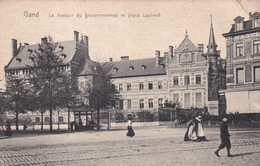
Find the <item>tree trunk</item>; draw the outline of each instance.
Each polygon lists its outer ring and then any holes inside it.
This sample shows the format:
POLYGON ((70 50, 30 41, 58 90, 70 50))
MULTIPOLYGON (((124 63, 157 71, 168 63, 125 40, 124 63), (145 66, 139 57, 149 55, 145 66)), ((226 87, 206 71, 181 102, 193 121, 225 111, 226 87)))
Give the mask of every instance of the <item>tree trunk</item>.
POLYGON ((41 130, 43 130, 43 113, 45 112, 41 111, 41 130))
POLYGON ((68 130, 71 130, 70 125, 70 108, 68 108, 68 130))
POLYGON ((18 120, 19 122, 18 116, 19 112, 18 114, 18 110, 16 110, 16 116, 15 114, 16 118, 16 131, 19 131, 18 120))
POLYGON ((53 130, 52 121, 52 109, 50 105, 50 132, 54 131, 53 130))
POLYGON ((97 107, 97 131, 100 131, 100 109, 101 108, 97 107))

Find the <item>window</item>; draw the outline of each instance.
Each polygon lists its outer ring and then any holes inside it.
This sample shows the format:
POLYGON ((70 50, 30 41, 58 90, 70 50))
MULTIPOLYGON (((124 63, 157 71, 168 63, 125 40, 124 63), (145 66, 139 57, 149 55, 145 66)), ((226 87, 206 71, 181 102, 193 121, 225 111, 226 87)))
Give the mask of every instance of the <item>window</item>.
POLYGON ((254 82, 260 82, 260 66, 255 66, 254 69, 254 82))
POLYGON ((236 29, 237 31, 242 30, 243 30, 243 22, 239 22, 237 23, 236 24, 236 29))
POLYGON ((260 27, 260 19, 254 19, 254 27, 260 27))
POLYGON ((35 122, 36 124, 40 123, 40 117, 35 117, 35 122))
POLYGON ((139 102, 140 109, 144 108, 144 99, 140 99, 139 102))
POLYGON ((63 117, 59 117, 58 121, 60 122, 58 123, 63 123, 64 121, 63 122, 63 117))
POLYGON ((174 85, 178 85, 178 76, 174 76, 173 79, 173 83, 174 85))
POLYGON ((161 109, 163 106, 163 98, 159 98, 158 101, 158 105, 161 109))
POLYGON ((143 90, 144 88, 143 82, 140 82, 139 85, 139 90, 143 90))
POLYGON ((127 90, 130 91, 131 91, 131 84, 129 82, 127 85, 127 90))
POLYGON ((244 73, 244 69, 242 68, 237 68, 236 70, 236 74, 237 80, 236 78, 237 84, 243 84, 244 82, 245 74, 244 73))
POLYGON ((196 106, 199 107, 201 106, 202 102, 202 96, 201 92, 197 92, 199 93, 196 93, 196 106))
POLYGON ((236 44, 236 57, 239 57, 244 56, 243 43, 240 43, 236 44))
POLYGON ((201 75, 196 75, 196 84, 201 84, 201 75))
POLYGON ((127 102, 127 108, 130 109, 131 109, 131 99, 128 99, 127 102))
POLYGON ((189 80, 189 75, 185 75, 184 78, 184 85, 189 85, 190 79, 189 80))
POLYGON ((116 107, 116 103, 114 99, 112 99, 111 102, 111 108, 115 108, 116 107))
POLYGON ((46 123, 50 122, 50 118, 49 117, 45 117, 45 122, 48 122, 46 123))
POLYGON ((154 83, 150 82, 148 84, 148 89, 151 90, 153 89, 153 84, 154 83))
POLYGON ((179 54, 179 62, 180 64, 182 62, 181 57, 182 59, 182 55, 180 54, 179 54))
POLYGON ((119 91, 122 91, 123 89, 123 84, 121 82, 119 85, 119 91))
POLYGON ((119 109, 122 110, 123 110, 123 100, 119 100, 119 109))
POLYGON ((185 93, 184 96, 184 107, 186 108, 190 107, 190 93, 185 93))
POLYGON ((158 89, 163 89, 163 85, 162 81, 158 81, 158 89))
POLYGON ((254 41, 253 44, 253 54, 256 55, 256 54, 260 54, 260 40, 256 40, 258 41, 254 41))
POLYGON ((149 108, 153 108, 153 99, 148 99, 149 104, 149 108))
POLYGON ((179 101, 179 94, 174 94, 173 96, 173 100, 176 102, 179 101))
POLYGON ((114 91, 116 90, 115 85, 116 84, 111 84, 111 90, 114 91))

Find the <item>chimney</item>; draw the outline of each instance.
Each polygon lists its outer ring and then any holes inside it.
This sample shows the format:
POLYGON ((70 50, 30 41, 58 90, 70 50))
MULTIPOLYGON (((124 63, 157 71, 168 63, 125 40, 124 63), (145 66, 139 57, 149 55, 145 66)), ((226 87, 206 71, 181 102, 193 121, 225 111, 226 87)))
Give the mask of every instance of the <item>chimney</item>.
POLYGON ((252 15, 250 11, 249 13, 249 20, 253 19, 252 18, 252 15))
POLYGON ((74 32, 74 40, 75 42, 79 42, 79 32, 75 31, 74 32))
POLYGON ((109 62, 113 62, 113 59, 111 58, 109 58, 109 62))
POLYGON ((47 37, 43 37, 45 38, 41 38, 41 43, 42 45, 46 45, 47 43, 47 37))
POLYGON ((172 58, 173 56, 173 46, 169 46, 169 55, 168 53, 169 58, 172 58))
POLYGON ((204 44, 198 44, 198 51, 202 53, 204 53, 204 44))
POLYGON ((164 52, 164 56, 166 64, 167 67, 169 60, 169 53, 168 52, 164 52))
POLYGON ((121 56, 121 61, 124 61, 129 60, 129 56, 121 56))
POLYGON ((86 44, 87 52, 87 56, 89 56, 89 49, 88 40, 88 36, 85 36, 84 34, 83 39, 85 46, 86 44))
POLYGON ((160 52, 161 51, 157 50, 155 52, 155 62, 156 66, 158 66, 160 62, 160 52))
POLYGON ((12 39, 12 55, 13 57, 16 56, 17 52, 17 40, 16 39, 12 39))

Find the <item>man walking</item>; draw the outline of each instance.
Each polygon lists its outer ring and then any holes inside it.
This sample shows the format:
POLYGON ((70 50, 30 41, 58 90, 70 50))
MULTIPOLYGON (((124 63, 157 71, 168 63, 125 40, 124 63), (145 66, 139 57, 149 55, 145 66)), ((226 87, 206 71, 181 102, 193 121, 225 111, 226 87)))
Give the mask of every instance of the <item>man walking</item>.
POLYGON ((219 153, 220 150, 226 147, 227 151, 227 157, 232 157, 234 156, 230 154, 231 145, 229 137, 230 137, 230 135, 228 129, 228 121, 227 117, 223 117, 223 120, 220 126, 220 131, 221 143, 217 151, 215 151, 216 156, 220 157, 218 153, 219 153))

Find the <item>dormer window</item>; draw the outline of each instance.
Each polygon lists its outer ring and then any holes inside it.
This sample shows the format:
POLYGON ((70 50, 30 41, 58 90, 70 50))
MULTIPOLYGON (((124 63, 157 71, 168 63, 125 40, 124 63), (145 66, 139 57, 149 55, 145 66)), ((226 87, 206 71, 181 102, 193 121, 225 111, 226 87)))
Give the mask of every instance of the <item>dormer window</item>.
POLYGON ((234 19, 235 23, 235 27, 236 31, 238 31, 243 30, 244 26, 243 28, 244 21, 244 17, 238 16, 234 19))
POLYGON ((141 65, 141 67, 144 71, 146 68, 146 66, 145 65, 141 65))
POLYGON ((238 31, 243 30, 243 22, 240 22, 236 23, 236 30, 238 31))
POLYGON ((254 24, 254 27, 260 27, 260 18, 257 18, 253 20, 254 24))
POLYGON ((133 66, 129 66, 129 70, 132 70, 130 71, 134 70, 134 67, 133 66))
POLYGON ((65 54, 61 54, 61 56, 65 59, 67 55, 65 54))
POLYGON ((61 52, 64 48, 64 47, 60 45, 59 48, 61 52))
POLYGON ((112 71, 117 72, 118 70, 118 68, 116 67, 112 69, 114 70, 112 71))
POLYGON ((16 60, 17 61, 20 63, 22 60, 22 59, 17 57, 16 60))
POLYGON ((34 61, 34 57, 30 56, 29 59, 32 63, 34 61))
POLYGON ((30 49, 28 49, 28 53, 31 54, 33 51, 30 49))

